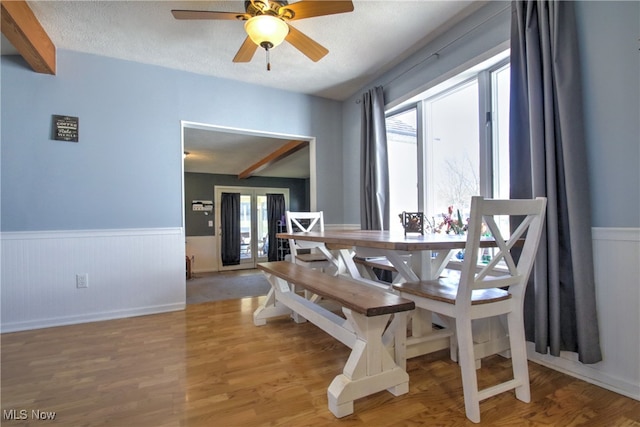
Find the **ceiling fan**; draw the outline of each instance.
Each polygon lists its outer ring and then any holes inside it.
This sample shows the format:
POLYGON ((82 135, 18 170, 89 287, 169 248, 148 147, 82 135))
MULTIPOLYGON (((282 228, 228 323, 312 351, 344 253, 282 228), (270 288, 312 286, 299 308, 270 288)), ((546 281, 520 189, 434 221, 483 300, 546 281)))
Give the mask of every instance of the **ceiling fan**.
POLYGON ((245 30, 248 35, 235 56, 232 62, 249 62, 259 46, 266 50, 267 58, 267 69, 270 71, 269 50, 279 45, 285 40, 315 62, 319 61, 328 53, 327 49, 290 25, 289 21, 334 14, 349 12, 354 10, 352 1, 301 0, 289 5, 287 0, 245 0, 245 12, 227 12, 184 10, 172 10, 172 14, 176 19, 187 20, 236 20, 245 21, 245 30))

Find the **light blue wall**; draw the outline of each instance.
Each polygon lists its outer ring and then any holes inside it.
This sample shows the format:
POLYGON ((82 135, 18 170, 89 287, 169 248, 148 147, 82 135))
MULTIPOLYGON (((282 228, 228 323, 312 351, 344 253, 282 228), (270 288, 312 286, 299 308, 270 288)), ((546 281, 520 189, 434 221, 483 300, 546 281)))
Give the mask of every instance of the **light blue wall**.
POLYGON ((595 2, 576 2, 576 12, 581 50, 583 76, 586 141, 590 163, 590 183, 592 190, 592 214, 594 226, 611 227, 640 227, 640 9, 640 1, 593 1, 595 2))
MULTIPOLYGON (((640 1, 581 1, 575 3, 578 31, 580 41, 583 73, 586 144, 588 154, 592 203, 592 225, 596 227, 640 227, 640 61, 638 40, 640 36, 640 1)), ((395 104, 437 83, 441 76, 456 69, 483 52, 510 40, 510 2, 488 2, 483 9, 471 16, 362 90, 343 104, 344 173, 345 179, 344 199, 346 223, 359 223, 359 204, 353 201, 359 200, 359 167, 351 167, 358 164, 360 153, 360 105, 355 102, 367 88, 379 85, 384 87, 386 104, 395 104), (424 58, 448 45, 438 57, 420 63, 424 58), (468 31, 469 35, 450 43, 468 31)))
POLYGON ((1 69, 1 227, 2 231, 62 230, 175 227, 182 226, 181 120, 254 130, 316 137, 318 206, 324 210, 328 222, 340 223, 342 219, 341 166, 333 156, 341 150, 341 126, 340 103, 326 99, 270 89, 264 87, 76 52, 58 50, 57 76, 36 74, 18 57, 2 56, 1 69), (53 141, 51 136, 51 115, 79 116, 79 143, 53 141))

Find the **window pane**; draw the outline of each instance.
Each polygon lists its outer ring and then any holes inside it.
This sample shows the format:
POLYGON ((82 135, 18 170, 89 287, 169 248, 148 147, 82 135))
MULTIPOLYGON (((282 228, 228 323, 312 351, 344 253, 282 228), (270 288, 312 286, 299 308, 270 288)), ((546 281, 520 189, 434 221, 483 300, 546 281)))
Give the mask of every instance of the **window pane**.
POLYGON ((416 123, 417 125, 417 110, 414 108, 386 118, 389 173, 390 199, 389 203, 390 209, 390 231, 403 231, 399 217, 403 211, 414 212, 418 211, 418 174, 417 170, 418 160, 416 123))
POLYGON ((427 199, 426 214, 430 221, 433 217, 439 223, 439 216, 447 213, 448 206, 454 206, 454 215, 459 208, 464 222, 468 216, 471 197, 480 194, 479 183, 479 135, 478 88, 477 81, 473 80, 441 96, 425 100, 427 138, 426 149, 426 187, 427 199))
POLYGON ((510 195, 509 190, 509 106, 510 80, 510 69, 509 64, 491 73, 492 88, 493 128, 493 198, 499 198, 508 199, 510 195))
POLYGON ((267 203, 267 195, 257 195, 257 239, 258 250, 257 257, 266 257, 268 248, 266 244, 268 237, 268 226, 267 203))
POLYGON ((241 259, 247 258, 251 258, 251 195, 247 195, 241 194, 240 207, 240 218, 241 240, 241 259))

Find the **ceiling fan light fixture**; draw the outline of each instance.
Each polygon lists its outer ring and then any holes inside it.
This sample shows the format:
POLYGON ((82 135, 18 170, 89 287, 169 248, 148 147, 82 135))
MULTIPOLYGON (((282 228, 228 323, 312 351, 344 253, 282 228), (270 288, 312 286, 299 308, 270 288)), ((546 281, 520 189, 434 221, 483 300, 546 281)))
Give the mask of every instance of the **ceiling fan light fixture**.
POLYGON ((253 42, 257 45, 266 49, 270 49, 277 46, 283 42, 289 31, 289 27, 282 19, 269 15, 259 15, 253 17, 246 21, 245 26, 245 30, 253 42))

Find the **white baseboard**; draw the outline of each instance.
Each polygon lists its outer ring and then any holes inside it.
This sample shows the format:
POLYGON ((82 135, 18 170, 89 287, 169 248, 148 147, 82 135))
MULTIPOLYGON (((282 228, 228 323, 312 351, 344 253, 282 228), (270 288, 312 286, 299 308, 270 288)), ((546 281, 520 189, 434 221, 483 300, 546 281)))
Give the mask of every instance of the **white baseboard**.
POLYGON ((213 273, 219 272, 219 270, 217 269, 195 269, 191 271, 194 274, 213 273))
POLYGON ((29 321, 10 323, 3 323, 0 327, 0 333, 6 333, 45 328, 76 324, 116 319, 133 317, 175 311, 180 311, 185 309, 186 303, 178 303, 176 304, 169 304, 150 307, 140 307, 135 309, 125 310, 117 310, 109 312, 104 312, 73 316, 60 317, 48 319, 40 319, 29 321))
POLYGON ((629 380, 614 377, 596 367, 592 367, 581 363, 577 360, 577 354, 568 352, 561 352, 561 357, 556 357, 535 352, 534 344, 527 342, 527 354, 530 361, 549 368, 566 374, 584 381, 636 400, 640 401, 640 385, 629 381, 629 380))

